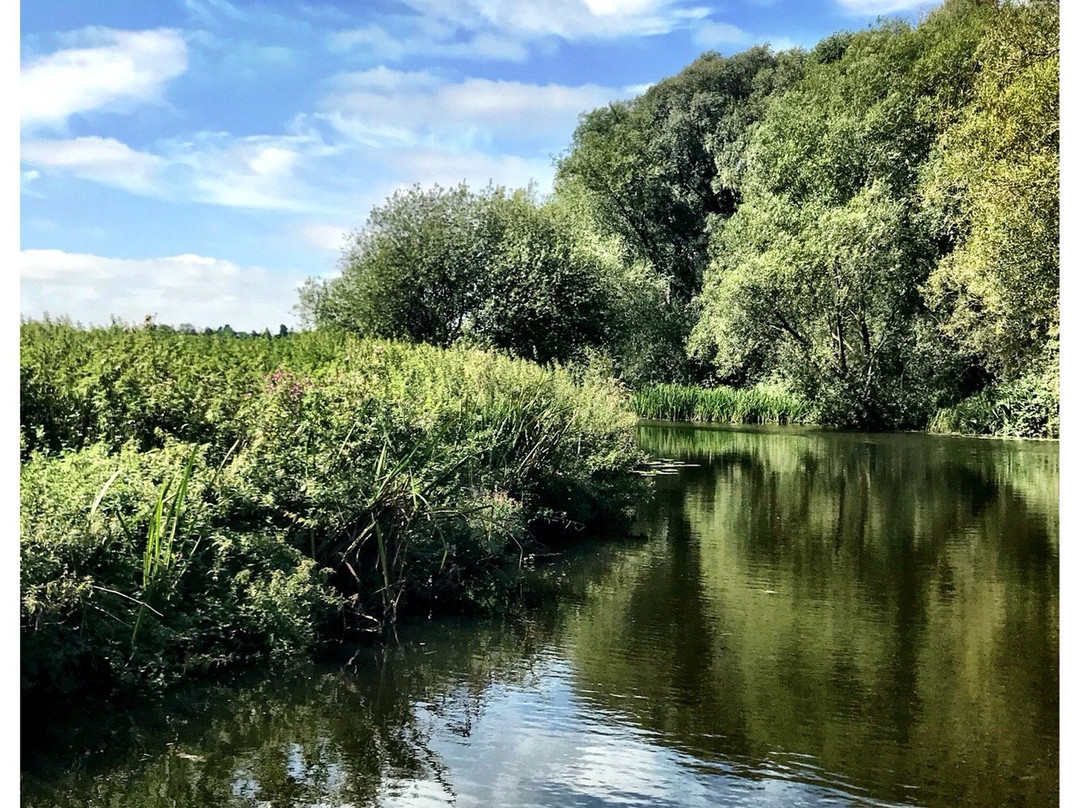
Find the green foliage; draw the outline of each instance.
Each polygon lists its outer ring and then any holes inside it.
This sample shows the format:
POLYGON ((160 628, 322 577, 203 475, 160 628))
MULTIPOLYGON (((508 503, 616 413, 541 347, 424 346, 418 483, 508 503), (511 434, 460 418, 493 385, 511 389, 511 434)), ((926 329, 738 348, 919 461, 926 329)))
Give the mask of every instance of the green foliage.
POLYGON ((102 440, 115 450, 132 440, 142 449, 161 447, 167 436, 195 443, 208 443, 223 454, 244 431, 240 416, 245 404, 259 391, 264 375, 283 365, 305 370, 327 362, 344 349, 344 336, 331 333, 310 333, 269 340, 239 339, 216 335, 185 335, 166 328, 127 328, 121 325, 89 330, 76 328, 66 321, 26 321, 20 327, 20 414, 24 454, 34 450, 55 451, 85 447, 102 440))
POLYGON ((800 394, 826 423, 861 428, 923 428, 935 411, 993 384, 1005 384, 1030 371, 1058 332, 1058 10, 1054 1, 947 0, 914 26, 892 19, 860 32, 838 32, 811 49, 776 53, 761 45, 726 58, 711 51, 635 98, 584 113, 557 167, 554 197, 539 206, 529 191, 412 188, 377 208, 344 255, 340 278, 308 285, 300 306, 315 324, 440 345, 462 342, 544 362, 594 361, 634 388, 664 383, 747 386, 775 377, 800 394))
POLYGON ((708 246, 707 222, 710 217, 729 218, 740 203, 745 141, 769 94, 791 84, 801 74, 803 57, 797 52, 775 55, 766 47, 756 47, 728 59, 708 52, 677 75, 658 83, 634 101, 615 103, 583 115, 568 152, 560 159, 556 179, 556 199, 570 201, 585 224, 612 242, 623 267, 616 321, 604 346, 621 376, 633 385, 701 380, 707 372, 695 358, 687 355, 685 341, 698 315, 691 300, 700 291, 708 246))
POLYGON ((309 647, 334 598, 310 561, 279 540, 241 541, 214 517, 218 495, 202 449, 180 444, 140 453, 131 445, 113 454, 102 445, 54 456, 36 455, 23 465, 21 476, 21 583, 22 673, 24 690, 45 693, 66 693, 89 680, 114 684, 162 682, 193 669, 209 669, 229 661, 309 647), (182 521, 172 520, 164 530, 162 488, 177 478, 187 480, 182 521), (288 631, 268 631, 262 612, 293 616, 288 631), (160 542, 152 554, 147 536, 167 539, 168 553, 160 542))
POLYGON ((331 327, 377 337, 397 338, 447 347, 460 340, 541 362, 567 361, 603 339, 610 310, 611 280, 604 257, 576 238, 573 226, 553 209, 538 206, 530 193, 490 187, 479 194, 462 185, 449 190, 414 188, 396 193, 382 206, 373 209, 365 227, 356 233, 341 260, 341 276, 324 282, 311 280, 302 292, 300 308, 306 318, 320 327, 331 327))
POLYGON ((778 384, 758 384, 751 388, 737 389, 727 387, 707 388, 662 384, 638 390, 634 395, 632 404, 636 413, 643 418, 654 420, 716 422, 742 424, 772 423, 777 424, 806 423, 811 421, 811 409, 806 402, 778 384))
POLYGON ((842 206, 796 205, 780 194, 748 201, 717 236, 717 256, 705 294, 703 315, 695 334, 696 349, 712 353, 719 372, 731 374, 755 365, 788 381, 802 395, 817 404, 826 422, 871 426, 917 424, 924 417, 930 395, 917 381, 932 375, 918 330, 919 304, 914 276, 919 272, 918 230, 882 184, 875 184, 842 206))
POLYGON ((701 315, 689 344, 696 354, 715 363, 721 377, 753 379, 777 375, 813 403, 825 422, 856 427, 923 427, 941 403, 975 391, 1009 366, 985 341, 1022 333, 1026 352, 1012 350, 1013 361, 1036 354, 1057 331, 1056 25, 1050 27, 1045 5, 1015 7, 960 0, 947 3, 914 29, 898 22, 828 40, 812 53, 801 80, 767 99, 763 116, 748 137, 740 207, 728 220, 713 220, 710 262, 701 299, 701 315), (1009 96, 1006 84, 1032 103, 1016 102, 1029 117, 986 116, 987 97, 1009 96), (995 232, 993 250, 976 258, 979 221, 995 232), (974 194, 962 190, 973 187, 998 200, 980 221, 974 194), (971 144, 992 130, 1003 143, 980 151, 971 144), (1010 84, 1001 78, 994 59, 1011 64, 1010 84), (1001 196, 1008 187, 1024 188, 1025 201, 1001 196), (1055 121, 1037 134, 1036 120, 1055 121))
POLYGON ((1014 437, 1058 438, 1060 433, 1059 394, 1059 377, 1056 359, 1044 363, 1046 369, 1022 376, 1010 382, 988 387, 952 406, 938 410, 927 427, 930 432, 1014 437))
POLYGON ((625 246, 629 260, 646 261, 659 276, 669 281, 673 298, 685 305, 699 289, 707 253, 706 218, 711 215, 726 217, 733 213, 739 201, 744 136, 761 111, 761 99, 799 73, 798 55, 774 56, 767 47, 756 47, 728 58, 709 52, 675 76, 658 83, 634 101, 612 104, 583 115, 568 153, 559 161, 556 192, 583 196, 588 213, 602 233, 617 236, 625 246))
POLYGON ((974 55, 981 67, 974 88, 973 99, 940 135, 924 172, 924 193, 928 210, 957 248, 942 258, 927 282, 928 299, 944 318, 944 330, 992 373, 1006 382, 1026 373, 1058 333, 1059 233, 1059 15, 1057 2, 1007 4, 994 16, 974 55))
POLYGON ((252 417, 249 443, 229 469, 240 499, 270 513, 315 558, 339 570, 339 586, 353 597, 356 614, 370 614, 369 593, 378 590, 386 597, 379 607, 393 615, 401 593, 417 582, 426 582, 429 597, 466 595, 487 585, 482 579, 507 560, 520 557, 524 523, 538 530, 544 522, 586 522, 623 502, 621 473, 636 457, 630 434, 632 416, 622 409, 622 394, 599 381, 575 385, 566 373, 475 351, 357 341, 348 355, 313 378, 271 377, 271 388, 252 417))
POLYGON ((310 647, 330 621, 365 630, 391 624, 401 608, 444 608, 455 603, 487 604, 507 591, 537 540, 627 515, 639 481, 626 473, 638 460, 625 393, 609 381, 587 374, 576 381, 568 373, 488 352, 374 341, 341 334, 305 333, 274 340, 230 340, 158 330, 127 332, 118 327, 81 332, 60 324, 25 323, 23 355, 37 383, 94 415, 82 422, 57 421, 46 402, 24 396, 21 428, 39 447, 27 447, 22 472, 22 576, 24 685, 41 693, 65 692, 90 679, 122 683, 162 681, 185 671, 310 647), (101 368, 124 368, 125 390, 153 389, 152 407, 125 406, 123 419, 85 391, 99 385, 112 394, 101 368), (161 365, 138 356, 169 357, 174 372, 159 378, 161 365), (65 356, 50 340, 85 350, 65 356), (207 443, 183 442, 195 429, 207 443), (217 367, 233 374, 214 384, 217 367), (285 365, 271 372, 259 371, 277 360, 285 365))

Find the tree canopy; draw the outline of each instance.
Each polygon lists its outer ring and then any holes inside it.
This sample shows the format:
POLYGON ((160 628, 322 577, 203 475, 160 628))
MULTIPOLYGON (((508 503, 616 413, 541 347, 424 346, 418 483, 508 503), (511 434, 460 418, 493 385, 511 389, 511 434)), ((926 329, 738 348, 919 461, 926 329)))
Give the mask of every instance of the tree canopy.
POLYGON ((394 194, 385 204, 372 210, 366 226, 353 234, 340 263, 340 275, 327 281, 309 281, 301 294, 300 310, 305 319, 317 326, 334 327, 373 336, 397 338, 446 346, 462 340, 540 362, 565 361, 603 340, 610 310, 610 287, 604 255, 576 237, 572 226, 554 209, 538 205, 531 191, 491 187, 476 193, 463 184, 450 189, 414 187, 394 194))

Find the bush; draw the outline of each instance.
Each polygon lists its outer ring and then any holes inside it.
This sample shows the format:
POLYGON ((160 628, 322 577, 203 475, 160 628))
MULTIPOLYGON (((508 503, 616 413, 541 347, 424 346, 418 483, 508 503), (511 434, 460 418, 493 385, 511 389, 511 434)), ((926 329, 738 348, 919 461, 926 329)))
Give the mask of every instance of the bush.
POLYGON ((32 691, 67 693, 89 679, 112 684, 165 681, 190 668, 209 668, 235 659, 276 654, 309 647, 334 600, 311 561, 270 531, 239 535, 219 525, 216 481, 201 448, 174 443, 163 449, 139 453, 132 444, 111 455, 102 444, 52 457, 36 454, 21 469, 21 603, 23 688, 32 691), (170 496, 161 497, 164 483, 174 495, 187 460, 192 459, 192 476, 179 507, 175 538, 156 579, 146 580, 148 532, 158 504, 163 498, 168 511, 170 496))
POLYGON ((951 407, 940 409, 931 420, 928 428, 929 432, 1031 438, 1058 438, 1060 430, 1059 399, 1059 377, 1056 362, 1049 370, 1026 375, 1012 382, 991 386, 951 407))
POLYGON ((628 505, 629 477, 622 473, 638 459, 631 435, 632 418, 620 393, 599 381, 575 385, 568 374, 483 352, 358 340, 348 358, 309 378, 277 373, 269 379, 267 393, 252 404, 247 442, 226 477, 250 513, 265 512, 280 528, 289 530, 313 557, 338 569, 337 583, 352 599, 353 612, 380 620, 394 618, 401 597, 421 582, 433 593, 465 595, 488 588, 479 580, 524 551, 526 527, 535 535, 551 525, 585 524, 628 505), (378 591, 381 603, 371 603, 370 594, 378 591))
POLYGON ((337 607, 335 625, 364 629, 385 628, 405 608, 490 603, 506 591, 539 541, 628 514, 640 480, 626 472, 639 461, 625 393, 608 381, 475 350, 438 348, 318 334, 246 341, 117 328, 80 332, 61 324, 24 324, 22 505, 24 685, 43 692, 67 692, 86 679, 116 683, 167 680, 180 672, 308 648, 337 607), (72 361, 56 345, 76 347, 72 361), (65 416, 67 406, 81 408, 77 419, 65 416))

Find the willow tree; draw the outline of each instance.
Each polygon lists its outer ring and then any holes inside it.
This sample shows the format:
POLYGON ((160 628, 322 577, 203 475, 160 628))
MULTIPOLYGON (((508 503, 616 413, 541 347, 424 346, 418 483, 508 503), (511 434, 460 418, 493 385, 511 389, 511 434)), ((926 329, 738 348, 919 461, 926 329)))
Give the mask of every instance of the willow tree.
POLYGON ((775 54, 765 45, 729 57, 707 52, 675 76, 664 79, 633 100, 615 103, 583 114, 568 152, 560 159, 555 183, 557 197, 574 199, 583 217, 602 235, 616 238, 630 283, 660 307, 647 313, 650 337, 648 345, 626 332, 617 349, 627 367, 641 368, 637 380, 655 380, 645 368, 662 369, 667 381, 694 372, 687 364, 684 341, 697 316, 692 301, 700 291, 708 254, 708 218, 727 218, 735 212, 741 199, 742 157, 747 132, 762 112, 764 99, 778 86, 790 84, 801 74, 802 52, 775 54))
POLYGON ((1034 369, 1056 371, 1059 318, 1059 11, 1057 2, 1038 0, 1005 5, 990 24, 975 56, 981 66, 971 102, 955 122, 940 134, 925 173, 924 192, 928 208, 957 247, 942 259, 929 278, 928 299, 944 318, 943 329, 997 380, 1010 381, 1034 369))
POLYGON ((714 220, 710 263, 701 300, 703 313, 692 338, 695 351, 714 358, 721 373, 749 372, 783 377, 820 405, 825 420, 864 427, 922 425, 939 399, 941 386, 959 371, 948 345, 944 345, 920 292, 937 260, 949 247, 924 217, 918 194, 920 171, 943 124, 973 82, 972 56, 989 10, 977 2, 951 2, 916 29, 891 21, 869 31, 831 36, 810 53, 804 77, 791 88, 771 96, 761 122, 753 129, 747 149, 742 205, 728 221, 714 220))

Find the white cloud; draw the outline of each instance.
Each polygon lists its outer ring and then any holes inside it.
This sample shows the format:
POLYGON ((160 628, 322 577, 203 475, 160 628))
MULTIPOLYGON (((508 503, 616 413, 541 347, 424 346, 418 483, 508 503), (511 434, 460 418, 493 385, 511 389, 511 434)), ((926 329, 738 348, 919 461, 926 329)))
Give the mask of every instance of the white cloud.
POLYGON ((331 79, 331 83, 342 89, 389 93, 413 92, 436 88, 443 83, 436 75, 427 71, 400 71, 380 66, 373 69, 359 72, 339 74, 331 79))
POLYGON ((159 142, 154 153, 135 150, 115 139, 95 137, 26 141, 22 148, 22 161, 41 173, 72 176, 146 196, 181 202, 199 202, 230 207, 292 211, 321 211, 312 188, 298 194, 297 189, 302 183, 298 176, 303 164, 329 151, 322 142, 303 136, 254 136, 237 138, 226 133, 200 133, 190 139, 159 142))
POLYGON ((526 3, 515 0, 402 0, 414 13, 382 15, 376 22, 337 31, 327 37, 327 45, 333 51, 343 51, 378 62, 398 62, 409 56, 520 62, 528 58, 530 49, 550 50, 558 40, 574 41, 659 35, 694 26, 709 15, 709 8, 692 4, 693 0, 532 0, 526 3))
POLYGON ((709 14, 709 9, 676 0, 536 0, 526 3, 515 0, 404 0, 408 5, 423 15, 445 21, 463 30, 490 30, 525 40, 548 36, 569 40, 657 35, 684 28, 709 14))
POLYGON ((414 17, 404 18, 399 16, 384 20, 382 25, 374 24, 335 32, 328 37, 327 43, 332 51, 345 51, 386 62, 396 62, 413 55, 421 55, 428 58, 451 58, 521 62, 528 58, 528 49, 521 43, 511 38, 491 32, 475 33, 464 39, 458 38, 455 27, 440 20, 414 17))
POLYGON ((172 166, 186 168, 172 192, 174 196, 211 204, 246 208, 302 211, 311 209, 311 200, 299 198, 293 193, 300 164, 312 152, 318 152, 320 145, 304 137, 278 136, 254 136, 239 138, 223 133, 201 133, 190 141, 163 143, 163 150, 172 166))
POLYGON ((46 313, 63 314, 86 324, 108 324, 113 316, 128 322, 141 322, 147 314, 155 315, 158 323, 177 325, 188 322, 198 327, 216 327, 227 323, 239 330, 275 328, 281 323, 294 324, 291 310, 297 299, 296 288, 304 279, 296 273, 273 272, 259 267, 243 267, 225 260, 191 254, 147 259, 122 259, 50 249, 21 251, 21 304, 23 316, 40 317, 46 313))
POLYGON ((647 11, 656 4, 650 0, 585 0, 585 4, 595 15, 600 16, 636 14, 647 11))
POLYGON ((125 112, 137 104, 159 102, 166 83, 183 73, 187 67, 187 47, 179 32, 171 30, 121 31, 104 28, 88 28, 65 37, 73 46, 37 58, 23 66, 21 76, 21 113, 23 127, 63 127, 71 116, 99 110, 125 112))
POLYGON ((541 85, 473 78, 451 83, 428 71, 400 71, 383 67, 335 76, 318 112, 297 115, 280 134, 236 136, 226 132, 200 132, 184 137, 163 139, 137 150, 113 137, 36 138, 23 143, 24 194, 47 178, 77 178, 167 201, 305 214, 310 219, 358 224, 370 207, 395 188, 416 183, 525 185, 532 179, 546 193, 553 177, 552 155, 566 144, 581 112, 634 93, 634 89, 596 86, 541 85))
MULTIPOLYGON (((92 136, 63 140, 33 140, 22 143, 21 161, 47 171, 51 169, 144 195, 158 194, 157 181, 167 162, 158 156, 136 151, 115 139, 92 136)), ((38 175, 39 171, 26 172, 38 175)))
POLYGON ((351 229, 339 225, 317 222, 313 222, 296 227, 296 235, 305 243, 317 249, 329 252, 340 253, 351 229))
POLYGON ((454 83, 441 83, 431 73, 401 72, 382 67, 364 72, 341 74, 331 82, 332 90, 321 102, 321 118, 345 135, 375 143, 381 130, 393 144, 433 143, 461 149, 498 140, 553 150, 565 144, 580 114, 626 94, 626 90, 588 84, 573 86, 553 84, 541 85, 473 78, 454 83))
POLYGON ((706 21, 695 27, 692 37, 694 43, 701 47, 708 48, 713 48, 723 45, 747 45, 754 39, 750 34, 734 25, 722 22, 706 21))
POLYGON ((938 0, 838 0, 839 5, 851 14, 868 15, 886 14, 898 11, 903 11, 921 8, 928 8, 938 5, 938 0))

